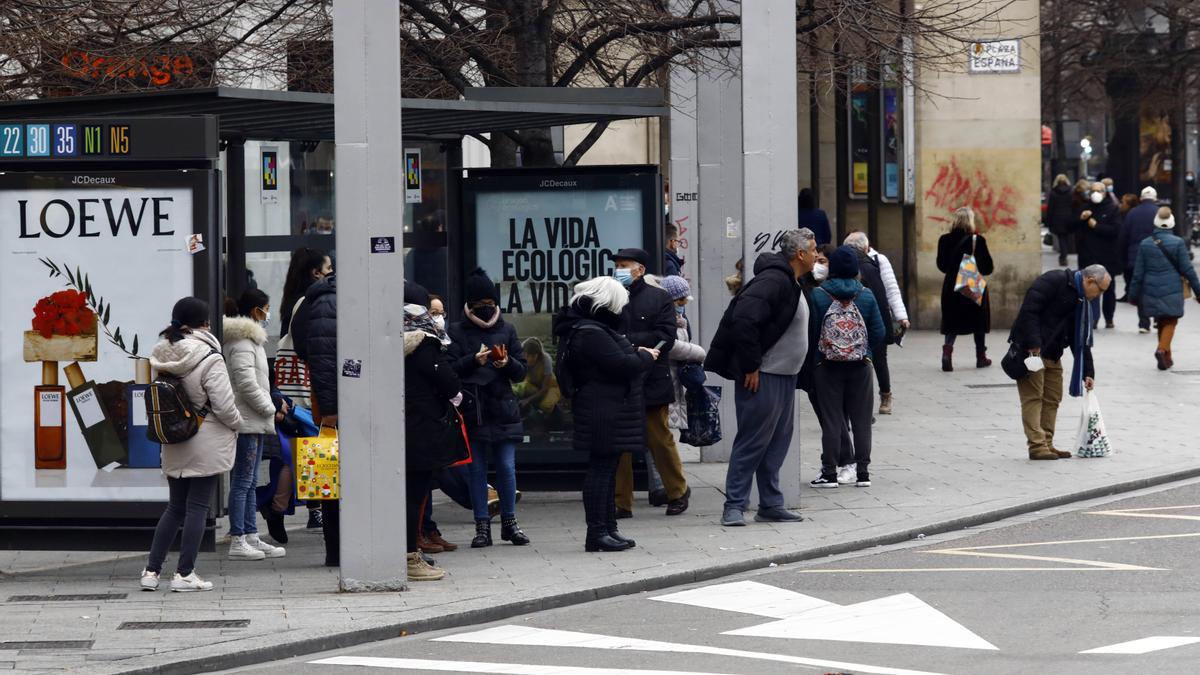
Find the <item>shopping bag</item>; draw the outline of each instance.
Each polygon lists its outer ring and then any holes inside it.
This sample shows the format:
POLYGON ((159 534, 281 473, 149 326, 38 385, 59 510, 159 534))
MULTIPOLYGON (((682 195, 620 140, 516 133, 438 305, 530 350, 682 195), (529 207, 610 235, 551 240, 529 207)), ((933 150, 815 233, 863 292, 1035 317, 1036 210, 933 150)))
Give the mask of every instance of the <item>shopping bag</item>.
POLYGON ((972 252, 964 255, 959 267, 955 283, 954 290, 971 300, 977 305, 981 305, 986 287, 986 280, 980 272, 975 256, 975 236, 972 235, 972 252))
POLYGON ((336 500, 340 498, 340 480, 338 438, 336 429, 328 427, 321 427, 318 436, 292 439, 292 454, 295 462, 294 471, 297 498, 301 500, 336 500))
POLYGON ((1112 451, 1109 438, 1106 433, 1097 397, 1093 390, 1086 391, 1079 430, 1075 447, 1076 456, 1082 458, 1094 458, 1108 456, 1112 451))
POLYGON ((686 397, 687 406, 688 428, 681 431, 680 441, 693 446, 702 447, 713 445, 722 439, 721 423, 719 410, 721 391, 719 387, 705 386, 699 390, 687 392, 686 397))

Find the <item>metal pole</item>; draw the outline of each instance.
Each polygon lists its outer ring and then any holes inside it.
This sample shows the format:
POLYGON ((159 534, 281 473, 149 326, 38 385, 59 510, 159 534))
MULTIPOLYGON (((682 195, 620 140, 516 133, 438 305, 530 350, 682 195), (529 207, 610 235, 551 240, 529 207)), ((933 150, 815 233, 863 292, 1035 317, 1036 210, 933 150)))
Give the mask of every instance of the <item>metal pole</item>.
POLYGON ((403 307, 397 298, 403 285, 403 196, 400 73, 399 4, 366 0, 334 0, 335 108, 338 282, 339 444, 341 463, 341 589, 345 591, 404 590, 406 581, 405 500, 405 450, 403 346, 403 307))
MULTIPOLYGON (((797 84, 797 60, 794 3, 754 2, 742 5, 742 70, 743 206, 745 275, 748 282, 764 235, 772 242, 777 232, 796 229, 798 216, 797 194, 798 174, 797 84)), ((780 485, 789 508, 799 507, 801 485, 799 433, 794 433, 790 450, 780 474, 780 485)), ((769 242, 761 251, 772 250, 769 242)))

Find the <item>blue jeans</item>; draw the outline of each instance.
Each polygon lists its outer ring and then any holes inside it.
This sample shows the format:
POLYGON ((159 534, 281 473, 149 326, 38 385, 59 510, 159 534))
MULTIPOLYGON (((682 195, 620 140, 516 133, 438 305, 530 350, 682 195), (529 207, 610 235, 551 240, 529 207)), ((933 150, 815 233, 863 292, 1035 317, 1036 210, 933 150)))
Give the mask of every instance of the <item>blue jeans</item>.
POLYGON ((735 402, 737 430, 727 468, 725 507, 745 511, 748 505, 752 481, 757 477, 760 508, 783 507, 785 500, 779 486, 779 473, 790 447, 793 432, 795 387, 796 377, 761 373, 758 392, 752 393, 739 383, 735 383, 735 402))
POLYGON ((509 440, 499 442, 476 442, 472 448, 474 452, 473 461, 470 465, 470 493, 475 520, 489 520, 487 487, 488 459, 494 464, 497 476, 495 487, 499 495, 502 517, 515 517, 516 493, 515 458, 515 444, 509 440))
POLYGON ((238 434, 235 460, 230 478, 229 506, 230 536, 238 536, 257 533, 256 520, 257 495, 255 489, 259 465, 262 459, 264 438, 262 434, 238 434))

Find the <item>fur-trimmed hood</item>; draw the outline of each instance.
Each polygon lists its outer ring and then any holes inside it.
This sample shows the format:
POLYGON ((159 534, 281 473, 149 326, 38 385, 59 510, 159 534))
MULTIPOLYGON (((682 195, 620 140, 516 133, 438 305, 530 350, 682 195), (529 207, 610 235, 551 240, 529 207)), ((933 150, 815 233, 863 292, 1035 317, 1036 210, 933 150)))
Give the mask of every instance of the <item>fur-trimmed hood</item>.
POLYGON ((406 331, 403 333, 404 341, 404 354, 406 357, 411 355, 424 340, 428 338, 434 337, 422 331, 406 331))
POLYGON ((267 337, 265 330, 259 322, 246 317, 225 317, 222 325, 223 335, 227 343, 239 340, 248 340, 257 345, 264 345, 267 337))
POLYGON ((208 331, 194 330, 179 341, 174 343, 164 339, 157 343, 152 351, 150 359, 152 367, 156 370, 178 376, 183 376, 190 372, 202 361, 215 351, 221 353, 221 346, 217 339, 208 331))

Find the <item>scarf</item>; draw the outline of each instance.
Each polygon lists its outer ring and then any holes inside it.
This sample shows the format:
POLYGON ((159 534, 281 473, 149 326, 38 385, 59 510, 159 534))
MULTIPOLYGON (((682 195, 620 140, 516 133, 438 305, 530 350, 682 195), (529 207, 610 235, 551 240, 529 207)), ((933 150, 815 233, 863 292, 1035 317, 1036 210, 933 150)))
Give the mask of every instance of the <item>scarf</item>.
POLYGON ((1093 346, 1092 324, 1092 302, 1085 297, 1082 271, 1076 271, 1073 275, 1073 283, 1079 300, 1076 305, 1074 324, 1074 339, 1071 345, 1073 364, 1069 392, 1071 397, 1079 397, 1083 395, 1084 387, 1084 348, 1089 349, 1093 346))
POLYGON ((467 305, 464 305, 464 311, 468 319, 477 326, 484 329, 488 329, 494 326, 500 318, 501 312, 499 307, 496 307, 496 311, 490 320, 485 321, 475 316, 467 305))
POLYGON ((404 332, 419 331, 438 339, 443 346, 448 346, 451 341, 445 330, 437 326, 427 308, 421 305, 407 303, 404 307, 404 332))

